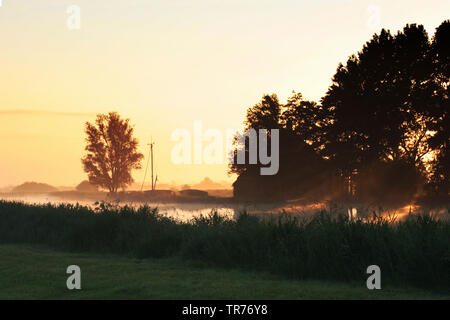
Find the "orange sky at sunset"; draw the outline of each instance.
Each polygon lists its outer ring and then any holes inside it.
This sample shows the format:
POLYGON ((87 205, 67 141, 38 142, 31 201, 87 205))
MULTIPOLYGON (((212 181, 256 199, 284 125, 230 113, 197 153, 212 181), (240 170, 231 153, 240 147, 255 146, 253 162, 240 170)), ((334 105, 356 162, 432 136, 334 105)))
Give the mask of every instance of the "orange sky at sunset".
MULTIPOLYGON (((72 186, 87 178, 79 162, 84 152, 84 122, 95 120, 95 114, 116 111, 131 120, 140 143, 140 151, 147 156, 150 137, 155 141, 155 164, 160 182, 197 183, 206 176, 216 181, 233 181, 234 176, 227 176, 227 164, 213 165, 202 164, 176 165, 171 161, 171 151, 175 144, 170 138, 172 131, 183 128, 193 131, 194 120, 201 120, 205 129, 241 129, 246 109, 256 104, 264 93, 277 93, 283 103, 293 90, 302 93, 306 99, 317 100, 325 93, 338 64, 357 51, 381 26, 395 32, 407 23, 423 23, 430 36, 441 22, 448 18, 450 1, 337 1, 199 0, 186 1, 154 0, 103 1, 73 0, 3 0, 0 9, 0 187, 31 181, 45 182, 57 186, 72 186), (68 6, 74 4, 81 8, 81 30, 69 30, 66 25, 68 6), (379 26, 368 23, 368 8, 372 4, 380 9, 379 26)), ((144 169, 134 172, 135 181, 142 182, 144 169)))

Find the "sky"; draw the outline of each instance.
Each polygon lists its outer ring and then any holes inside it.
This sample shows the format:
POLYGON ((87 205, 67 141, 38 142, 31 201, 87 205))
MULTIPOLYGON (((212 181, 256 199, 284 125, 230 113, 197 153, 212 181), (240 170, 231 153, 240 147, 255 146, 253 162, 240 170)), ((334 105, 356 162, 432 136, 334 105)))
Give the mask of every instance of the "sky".
MULTIPOLYGON (((449 18, 450 0, 410 1, 319 0, 313 1, 287 0, 62 0, 0 0, 0 187, 31 181, 43 182, 58 186, 73 186, 86 179, 81 164, 85 144, 84 123, 95 119, 95 114, 115 111, 132 122, 141 145, 139 150, 147 156, 150 139, 155 142, 155 164, 159 181, 165 183, 196 183, 207 176, 216 181, 232 182, 236 177, 227 174, 227 164, 175 164, 170 157, 177 142, 170 139, 174 130, 185 129, 193 134, 195 121, 201 121, 204 130, 214 129, 224 133, 228 129, 242 129, 246 110, 258 102, 264 93, 277 93, 282 103, 295 91, 301 92, 306 99, 318 101, 324 95, 339 64, 362 48, 363 44, 383 28, 396 32, 408 23, 423 24, 431 37, 440 23, 449 18), (80 9, 78 29, 76 11, 67 9, 74 5, 80 9)), ((143 160, 143 169, 132 173, 137 182, 143 182, 145 164, 143 160)))

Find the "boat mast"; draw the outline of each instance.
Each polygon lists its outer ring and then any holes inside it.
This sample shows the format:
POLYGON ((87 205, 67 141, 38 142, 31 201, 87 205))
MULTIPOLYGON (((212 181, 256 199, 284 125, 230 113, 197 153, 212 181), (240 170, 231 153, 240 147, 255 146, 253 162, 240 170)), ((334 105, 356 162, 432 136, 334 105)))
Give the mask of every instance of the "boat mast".
POLYGON ((151 154, 151 175, 152 187, 152 191, 153 191, 155 187, 154 178, 153 179, 154 175, 154 171, 153 158, 153 148, 154 142, 153 144, 152 139, 150 144, 151 154))
POLYGON ((154 143, 151 137, 151 143, 146 145, 150 145, 149 156, 147 160, 146 169, 145 168, 144 178, 141 187, 141 191, 142 193, 143 189, 147 172, 149 161, 151 158, 151 169, 152 189, 150 190, 154 190, 156 185, 157 175, 156 176, 156 180, 153 179, 153 167, 154 169, 153 162, 153 147, 154 143))

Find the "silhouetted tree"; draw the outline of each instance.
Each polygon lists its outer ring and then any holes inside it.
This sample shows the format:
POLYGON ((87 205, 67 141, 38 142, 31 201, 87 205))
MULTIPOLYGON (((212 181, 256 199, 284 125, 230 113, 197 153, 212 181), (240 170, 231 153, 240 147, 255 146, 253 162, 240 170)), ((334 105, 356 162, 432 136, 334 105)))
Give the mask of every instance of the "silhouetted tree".
POLYGON ((133 128, 129 123, 129 119, 121 119, 119 114, 112 112, 108 114, 98 114, 94 125, 88 122, 85 127, 87 145, 84 149, 88 152, 82 159, 83 168, 88 173, 89 181, 92 184, 106 189, 115 194, 119 188, 124 188, 134 181, 131 175, 132 169, 141 169, 140 162, 144 156, 137 151, 138 141, 133 136, 133 128))
MULTIPOLYGON (((234 155, 235 161, 238 150, 245 150, 247 163, 241 164, 235 163, 230 166, 230 172, 238 174, 238 178, 233 185, 234 189, 234 196, 239 199, 248 200, 271 201, 291 199, 302 197, 317 198, 320 192, 324 193, 323 187, 329 176, 326 169, 326 163, 314 150, 315 133, 321 116, 316 112, 318 108, 316 102, 304 101, 300 93, 294 93, 285 106, 280 104, 276 95, 264 95, 260 103, 248 109, 245 124, 245 130, 254 129, 279 129, 279 170, 276 175, 266 176, 260 174, 261 164, 249 164, 249 146, 248 142, 244 145, 236 136, 234 155)), ((267 141, 270 145, 270 135, 267 141)))
MULTIPOLYGON (((246 118, 244 122, 244 133, 250 129, 253 129, 257 131, 260 129, 279 129, 280 127, 281 106, 275 93, 271 95, 263 95, 262 100, 247 110, 246 118)), ((230 167, 230 173, 241 174, 246 171, 251 170, 255 172, 259 172, 259 165, 249 165, 248 161, 249 157, 249 147, 248 143, 244 144, 241 144, 242 140, 241 141, 242 136, 235 136, 234 143, 235 148, 233 158, 236 159, 238 150, 245 150, 246 158, 247 159, 245 164, 239 164, 235 161, 230 167)), ((258 143, 258 136, 256 136, 257 145, 258 143)), ((247 142, 248 138, 244 141, 247 142)))
POLYGON ((432 60, 429 53, 430 44, 423 26, 408 25, 394 37, 384 29, 362 48, 357 56, 351 56, 346 65, 339 65, 331 86, 322 101, 322 106, 332 114, 332 123, 326 131, 330 144, 325 150, 326 155, 336 160, 339 167, 348 172, 374 161, 386 161, 403 159, 419 164, 425 154, 429 152, 426 146, 426 125, 433 110, 437 105, 439 97, 435 94, 436 87, 432 80, 432 60))
MULTIPOLYGON (((429 141, 432 135, 431 126, 442 113, 442 90, 434 78, 433 55, 431 43, 422 25, 408 25, 393 37, 389 31, 383 30, 364 45, 363 49, 356 55, 351 56, 345 65, 339 65, 331 86, 322 100, 323 109, 332 119, 325 131, 326 141, 322 154, 332 160, 344 176, 351 176, 355 171, 360 172, 378 167, 375 163, 403 162, 405 167, 413 165, 418 172, 425 172, 425 156, 430 155, 433 148, 429 141)), ((407 175, 401 179, 419 181, 411 178, 409 170, 403 170, 407 175)), ((394 176, 399 180, 398 173, 394 176)), ((395 166, 388 166, 394 170, 395 166)))
POLYGON ((324 135, 324 130, 331 120, 328 113, 327 113, 322 106, 312 101, 308 101, 304 100, 302 94, 300 93, 293 92, 293 97, 288 98, 287 102, 283 107, 283 112, 281 116, 281 121, 284 128, 298 137, 304 142, 311 146, 316 150, 320 150, 326 142, 324 135))
POLYGON ((448 198, 450 190, 450 115, 449 117, 450 104, 450 20, 446 20, 437 28, 433 39, 432 48, 432 52, 434 60, 434 79, 438 85, 441 99, 438 110, 434 114, 433 121, 430 126, 430 130, 437 132, 429 139, 430 144, 436 152, 436 156, 432 164, 432 170, 430 186, 434 195, 441 197, 448 198))
POLYGON ((247 110, 247 114, 245 122, 244 122, 246 130, 252 128, 256 130, 261 129, 275 129, 280 127, 281 106, 279 102, 278 98, 276 94, 270 95, 264 95, 261 101, 252 107, 247 110))
MULTIPOLYGON (((422 25, 407 25, 395 35, 384 29, 363 46, 362 50, 349 58, 345 65, 339 64, 331 85, 319 104, 303 100, 302 94, 294 92, 285 105, 281 105, 275 94, 263 96, 263 100, 247 111, 245 129, 280 128, 280 170, 276 176, 259 177, 259 165, 232 164, 229 171, 239 175, 234 185, 236 195, 245 194, 266 199, 283 192, 286 199, 306 194, 306 183, 310 183, 313 190, 327 191, 334 197, 355 200, 391 202, 396 199, 400 202, 412 200, 427 182, 433 191, 445 197, 449 197, 450 135, 449 111, 450 21, 445 21, 437 30, 431 42, 422 25), (329 188, 321 188, 326 183, 329 188)), ((248 145, 236 145, 235 151, 242 149, 248 154, 248 145)))

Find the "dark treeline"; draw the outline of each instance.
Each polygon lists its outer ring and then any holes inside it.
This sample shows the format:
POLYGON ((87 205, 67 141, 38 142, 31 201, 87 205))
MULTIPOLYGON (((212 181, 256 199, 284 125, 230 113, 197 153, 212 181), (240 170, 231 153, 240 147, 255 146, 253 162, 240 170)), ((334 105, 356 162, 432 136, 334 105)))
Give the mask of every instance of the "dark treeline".
POLYGON ((280 163, 278 175, 262 176, 259 169, 261 165, 232 164, 229 171, 239 175, 234 185, 234 193, 237 198, 253 200, 281 200, 302 198, 310 200, 338 199, 363 201, 401 205, 413 200, 447 202, 449 198, 450 135, 449 131, 450 37, 450 20, 446 20, 436 30, 434 36, 430 38, 422 25, 406 25, 403 30, 394 35, 384 29, 363 46, 362 50, 355 55, 350 56, 346 64, 339 65, 328 90, 319 103, 304 100, 300 93, 295 93, 282 105, 275 94, 263 96, 262 100, 247 111, 245 129, 280 129, 280 163))

